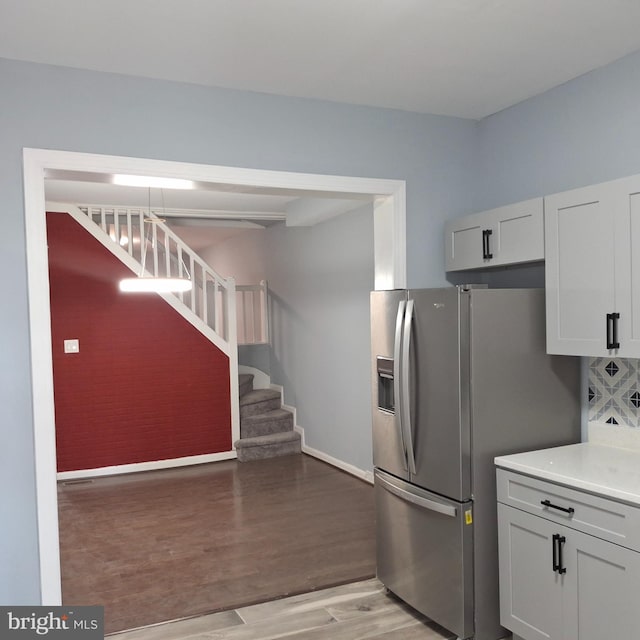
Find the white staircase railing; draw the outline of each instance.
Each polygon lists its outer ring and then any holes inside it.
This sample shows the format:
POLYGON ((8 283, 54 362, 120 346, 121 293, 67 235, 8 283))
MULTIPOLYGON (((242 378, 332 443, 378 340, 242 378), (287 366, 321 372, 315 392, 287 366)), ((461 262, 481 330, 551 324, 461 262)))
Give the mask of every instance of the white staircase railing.
POLYGON ((269 335, 267 297, 267 282, 263 280, 257 285, 236 285, 237 299, 238 345, 266 344, 269 342, 269 335))
POLYGON ((232 337, 230 329, 236 325, 231 318, 235 309, 234 303, 235 285, 232 278, 226 279, 219 275, 187 245, 164 222, 144 223, 145 218, 159 219, 156 215, 145 208, 137 208, 94 205, 65 205, 65 209, 76 219, 78 210, 87 219, 99 227, 111 240, 114 246, 108 247, 120 259, 125 252, 135 262, 133 266, 130 260, 124 261, 136 274, 151 277, 189 277, 192 282, 192 290, 170 295, 175 297, 203 323, 218 336, 216 343, 226 353, 232 337), (143 261, 145 266, 145 273, 141 273, 143 261))

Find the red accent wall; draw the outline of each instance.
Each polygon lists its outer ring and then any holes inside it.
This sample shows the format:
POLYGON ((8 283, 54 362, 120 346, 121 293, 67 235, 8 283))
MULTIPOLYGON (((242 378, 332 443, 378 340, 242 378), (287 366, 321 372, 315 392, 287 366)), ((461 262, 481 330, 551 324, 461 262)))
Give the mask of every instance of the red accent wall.
POLYGON ((67 214, 47 213, 55 407, 58 472, 167 459, 231 450, 231 426, 228 358, 156 294, 122 294, 118 288, 118 279, 133 275, 125 266, 67 214), (64 354, 63 340, 78 338, 80 349, 78 354, 64 354))

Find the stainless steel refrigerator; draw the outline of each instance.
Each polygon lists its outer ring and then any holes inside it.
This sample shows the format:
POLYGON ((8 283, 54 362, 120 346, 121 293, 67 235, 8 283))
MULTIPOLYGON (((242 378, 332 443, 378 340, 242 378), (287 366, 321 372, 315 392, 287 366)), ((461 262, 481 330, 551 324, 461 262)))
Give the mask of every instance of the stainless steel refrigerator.
POLYGON ((373 433, 377 534, 377 575, 384 585, 407 603, 463 639, 494 640, 509 635, 499 624, 496 494, 493 458, 498 455, 576 442, 580 439, 579 358, 546 355, 544 290, 454 287, 445 289, 376 291, 371 294, 372 332, 373 433))

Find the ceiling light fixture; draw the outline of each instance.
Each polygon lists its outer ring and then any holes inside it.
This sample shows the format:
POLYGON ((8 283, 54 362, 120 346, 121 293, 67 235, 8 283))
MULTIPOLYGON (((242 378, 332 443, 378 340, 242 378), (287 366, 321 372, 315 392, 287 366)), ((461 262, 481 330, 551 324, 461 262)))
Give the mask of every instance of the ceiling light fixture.
POLYGON ((119 285, 120 291, 124 292, 141 293, 146 292, 165 293, 190 291, 192 287, 191 281, 184 278, 160 278, 139 276, 138 278, 127 278, 120 281, 119 285))
POLYGON ((192 180, 147 176, 143 176, 123 174, 115 174, 112 179, 113 184, 121 186, 128 186, 165 189, 179 189, 186 190, 195 188, 195 184, 192 180))
MULTIPOLYGON (((126 293, 173 293, 184 292, 192 290, 192 282, 185 264, 182 263, 188 277, 167 277, 145 276, 145 269, 147 249, 148 245, 151 241, 151 237, 148 238, 143 227, 140 231, 142 246, 141 267, 140 272, 138 277, 125 278, 119 281, 119 290, 126 293)), ((165 218, 160 218, 152 215, 151 208, 151 188, 149 188, 149 199, 148 216, 144 218, 143 225, 148 225, 149 231, 149 236, 151 236, 151 230, 152 225, 164 222, 165 218)), ((162 193, 163 206, 164 208, 164 196, 162 193)))

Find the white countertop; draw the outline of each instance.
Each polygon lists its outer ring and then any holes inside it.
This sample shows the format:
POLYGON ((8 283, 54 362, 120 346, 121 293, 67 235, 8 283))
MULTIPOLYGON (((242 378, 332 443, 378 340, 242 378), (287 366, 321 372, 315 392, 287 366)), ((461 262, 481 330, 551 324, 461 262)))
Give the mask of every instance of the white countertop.
POLYGON ((588 443, 577 444, 497 457, 494 463, 499 467, 625 502, 640 506, 640 452, 633 450, 588 443))

